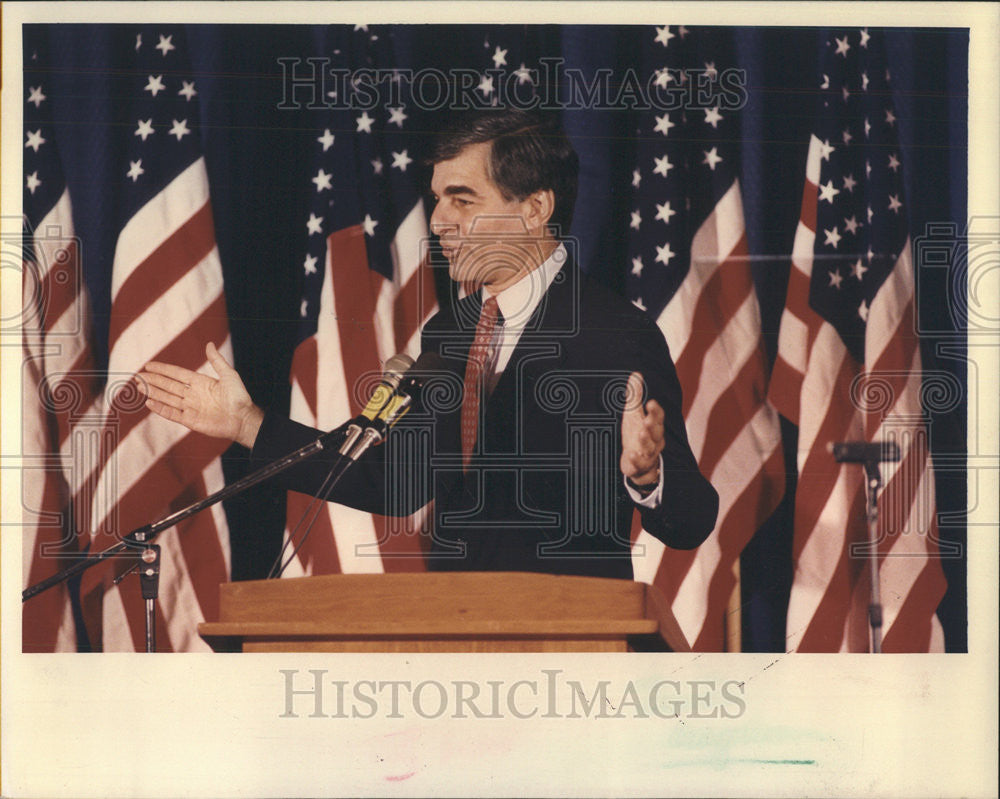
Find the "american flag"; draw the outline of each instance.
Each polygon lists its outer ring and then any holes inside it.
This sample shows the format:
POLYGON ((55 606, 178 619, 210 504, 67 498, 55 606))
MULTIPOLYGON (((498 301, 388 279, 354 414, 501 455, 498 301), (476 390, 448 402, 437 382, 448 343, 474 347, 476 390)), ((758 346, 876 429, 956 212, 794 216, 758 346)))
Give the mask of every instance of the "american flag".
MULTIPOLYGON (((382 365, 395 353, 419 354, 419 327, 436 309, 434 283, 429 264, 428 230, 411 130, 419 110, 409 99, 407 81, 398 80, 382 106, 351 111, 345 97, 329 96, 332 108, 323 115, 323 124, 309 134, 308 144, 315 151, 315 171, 302 181, 312 198, 308 218, 302 221, 308 238, 302 264, 301 332, 291 366, 291 418, 326 431, 359 413, 382 365)), ((325 503, 286 575, 424 570, 421 530, 429 514, 427 508, 406 520, 391 520, 334 503, 325 503)), ((333 26, 323 31, 320 49, 334 69, 356 69, 362 66, 403 69, 404 35, 383 26, 333 26)), ((291 491, 288 496, 286 537, 306 514, 312 499, 291 491)))
MULTIPOLYGON (((100 237, 94 237, 94 250, 83 236, 80 262, 89 281, 110 297, 106 360, 93 401, 71 414, 60 454, 70 472, 77 533, 93 553, 113 545, 121 535, 220 488, 224 483, 219 456, 225 446, 147 413, 131 377, 151 358, 206 372, 205 343, 213 340, 231 360, 231 346, 204 161, 198 137, 199 102, 196 76, 191 74, 182 28, 138 27, 103 28, 98 36, 91 28, 49 29, 51 59, 43 65, 37 93, 53 104, 56 137, 81 137, 72 149, 79 162, 62 166, 98 190, 115 235, 110 252, 100 252, 100 237), (78 120, 60 117, 59 91, 79 103, 81 92, 98 117, 112 120, 110 124, 79 127, 78 120)), ((160 535, 162 554, 157 640, 160 651, 208 651, 196 632, 197 623, 215 612, 219 583, 229 578, 229 533, 220 505, 160 535)), ((115 587, 111 579, 122 567, 90 569, 81 580, 80 599, 90 647, 108 652, 142 649, 145 610, 134 574, 115 587)), ((26 68, 42 56, 36 49, 25 47, 26 68)), ((75 313, 89 325, 81 292, 75 313)), ((44 152, 54 170, 59 160, 54 148, 44 152)), ((26 165, 26 186, 30 189, 33 169, 26 165)), ((39 168, 36 181, 55 173, 39 168)), ((62 220, 71 219, 67 198, 62 220)), ((37 147, 39 157, 50 142, 37 147)))
MULTIPOLYGON (((101 396, 93 361, 89 296, 82 278, 79 243, 74 235, 71 201, 57 153, 51 111, 45 42, 34 30, 25 30, 23 205, 24 234, 22 406, 22 444, 23 574, 24 588, 42 581, 69 565, 86 541, 80 539, 79 508, 75 514, 71 499, 86 495, 79 479, 95 467, 95 449, 87 436, 74 433, 74 425, 101 396)), ((22 607, 22 649, 26 652, 76 651, 77 633, 69 587, 65 583, 39 595, 22 607)))
POLYGON ((638 143, 631 187, 633 200, 628 226, 627 292, 633 303, 656 319, 669 345, 683 390, 683 410, 690 443, 701 470, 721 495, 718 523, 707 541, 693 551, 670 550, 642 529, 633 530, 635 579, 659 586, 669 601, 681 627, 695 650, 722 651, 727 645, 727 606, 738 581, 739 555, 758 528, 776 508, 783 494, 784 468, 778 417, 766 401, 767 365, 761 337, 760 315, 750 269, 739 180, 739 110, 719 87, 727 85, 734 62, 727 33, 715 30, 663 25, 643 32, 640 79, 658 87, 664 99, 672 92, 689 92, 675 110, 654 110, 641 114, 635 133, 638 143))
POLYGON ((881 34, 858 29, 822 35, 820 106, 809 148, 800 222, 796 236, 770 396, 778 410, 799 427, 798 486, 795 501, 794 576, 787 620, 787 646, 791 651, 869 651, 867 608, 871 589, 866 557, 865 480, 861 465, 835 463, 826 445, 839 440, 898 441, 903 460, 881 465, 885 486, 880 494, 878 550, 885 652, 941 651, 944 637, 935 613, 946 587, 938 555, 934 478, 921 402, 922 365, 915 323, 913 266, 889 72, 881 34))

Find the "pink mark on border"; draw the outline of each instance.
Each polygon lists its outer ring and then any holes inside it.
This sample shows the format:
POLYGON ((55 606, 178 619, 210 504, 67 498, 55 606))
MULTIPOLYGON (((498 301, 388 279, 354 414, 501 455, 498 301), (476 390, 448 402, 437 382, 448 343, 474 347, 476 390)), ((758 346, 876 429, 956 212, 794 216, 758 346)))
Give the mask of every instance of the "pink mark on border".
POLYGON ((406 774, 395 776, 389 776, 385 778, 388 781, 396 782, 400 782, 410 778, 416 774, 416 771, 413 771, 406 774))

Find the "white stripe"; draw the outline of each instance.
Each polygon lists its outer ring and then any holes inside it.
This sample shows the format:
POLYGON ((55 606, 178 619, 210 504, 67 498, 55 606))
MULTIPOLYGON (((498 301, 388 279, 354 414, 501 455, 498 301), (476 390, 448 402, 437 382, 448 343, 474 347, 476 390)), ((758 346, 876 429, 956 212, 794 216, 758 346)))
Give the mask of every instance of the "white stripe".
POLYGON ((870 369, 875 365, 887 346, 898 338, 916 335, 916 330, 898 330, 906 307, 913 298, 913 288, 912 265, 908 238, 906 243, 886 281, 879 289, 872 301, 869 311, 865 337, 865 363, 870 369))
POLYGON ((814 185, 819 186, 821 170, 821 149, 822 143, 813 133, 810 137, 806 166, 806 179, 814 185))
POLYGON ((632 547, 632 562, 635 581, 653 585, 661 559, 666 548, 665 544, 643 529, 639 533, 632 547))
POLYGON ((428 229, 423 203, 418 200, 399 226, 393 239, 390 249, 394 266, 394 278, 399 286, 404 286, 419 269, 425 251, 428 245, 428 229))
POLYGON ((807 365, 808 341, 808 326, 797 316, 792 312, 786 309, 783 313, 780 321, 778 354, 792 367, 801 374, 805 373, 807 365))
POLYGON ((674 361, 680 357, 692 333, 693 318, 701 292, 722 263, 727 260, 738 243, 744 231, 739 182, 735 181, 694 236, 692 243, 690 268, 682 283, 656 321, 664 334, 674 361))
POLYGON ((290 410, 290 418, 295 421, 315 427, 317 426, 317 421, 309 405, 297 376, 293 376, 291 383, 290 410))
POLYGON ((209 199, 207 174, 203 157, 195 161, 129 219, 121 231, 116 246, 111 287, 112 303, 122 286, 137 268, 159 247, 201 209, 209 199))
POLYGON ((800 220, 797 226, 793 242, 791 266, 807 277, 811 277, 814 261, 815 232, 811 230, 800 220))
MULTIPOLYGON (((809 363, 802 382, 800 406, 803 410, 800 419, 798 449, 798 467, 800 472, 808 455, 817 444, 816 438, 832 404, 842 402, 847 398, 834 396, 834 387, 842 362, 849 357, 839 335, 832 326, 825 322, 821 325, 809 356, 809 363)), ((853 434, 863 438, 863 430, 859 422, 853 434)), ((818 446, 825 447, 828 442, 818 442, 818 446)))
POLYGON ((399 289, 397 284, 391 281, 383 280, 376 302, 373 319, 373 327, 377 353, 380 360, 383 364, 395 354, 394 308, 399 289))
MULTIPOLYGON (((178 338, 222 293, 221 267, 217 249, 213 248, 208 255, 161 295, 138 317, 133 320, 122 332, 109 355, 109 371, 134 372, 140 369, 148 360, 152 359, 167 345, 178 338)), ((119 308, 115 313, 123 313, 119 308)))

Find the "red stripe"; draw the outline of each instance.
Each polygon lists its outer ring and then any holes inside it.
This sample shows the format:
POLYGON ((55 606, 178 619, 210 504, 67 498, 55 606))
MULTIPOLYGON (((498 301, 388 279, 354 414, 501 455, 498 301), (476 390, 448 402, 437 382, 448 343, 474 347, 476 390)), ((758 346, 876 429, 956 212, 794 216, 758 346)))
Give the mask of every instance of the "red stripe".
POLYGON ((335 307, 340 336, 342 365, 351 405, 351 415, 357 415, 363 410, 354 390, 363 375, 378 370, 380 365, 374 330, 374 320, 376 304, 383 278, 368 266, 364 232, 359 224, 336 232, 328 237, 331 273, 335 307))
POLYGON ((309 410, 311 420, 315 421, 318 417, 317 394, 318 368, 318 348, 316 336, 310 336, 302 341, 295 349, 291 367, 292 382, 297 383, 309 410))
POLYGON ((778 354, 773 369, 768 394, 768 399, 778 412, 790 420, 793 424, 798 425, 800 420, 799 413, 801 389, 803 378, 803 374, 793 367, 778 354))
POLYGON ((705 443, 699 458, 699 467, 703 474, 711 475, 721 459, 740 433, 762 406, 765 400, 764 379, 765 364, 763 350, 758 346, 724 392, 716 401, 710 413, 706 427, 712 433, 705 438, 705 443))
POLYGON ((815 233, 816 229, 816 219, 818 203, 818 187, 806 178, 804 183, 802 196, 800 220, 811 232, 815 233))
POLYGON ((146 311, 162 295, 191 271, 211 252, 215 245, 214 229, 210 203, 206 202, 203 206, 178 228, 132 272, 122 285, 114 300, 109 335, 109 351, 113 350, 120 336, 129 325, 146 311))
POLYGON ((383 567, 386 573, 411 572, 426 572, 425 555, 430 542, 424 543, 430 537, 421 529, 416 526, 412 517, 398 518, 389 518, 377 515, 373 515, 379 549, 382 555, 383 567))
POLYGON ((424 320, 430 315, 436 305, 435 288, 429 253, 401 290, 395 301, 394 314, 395 347, 397 352, 404 351, 408 342, 424 320))
POLYGON ((725 647, 725 628, 724 621, 728 599, 736 585, 736 579, 732 567, 757 530, 780 504, 784 489, 784 457, 779 445, 733 504, 719 528, 718 537, 721 553, 720 561, 711 578, 707 593, 707 613, 705 622, 692 647, 696 651, 723 651, 725 647))
POLYGON ((922 436, 918 432, 918 439, 909 442, 905 439, 898 442, 903 452, 903 456, 892 478, 878 497, 879 521, 879 554, 883 556, 890 551, 897 537, 902 534, 913 534, 909 522, 915 501, 925 505, 930 501, 933 518, 934 497, 916 497, 925 469, 929 466, 926 443, 919 440, 922 436))
POLYGON ((698 298, 692 319, 690 336, 675 363, 676 369, 683 391, 682 412, 686 419, 694 400, 706 352, 715 342, 727 324, 753 290, 749 273, 745 266, 745 256, 748 250, 745 231, 733 251, 715 271, 703 288, 698 298))
MULTIPOLYGON (((74 397, 73 407, 64 411, 58 411, 51 413, 58 426, 58 445, 61 449, 70 434, 71 424, 79 419, 102 393, 100 376, 95 367, 92 352, 89 347, 85 347, 77 356, 75 361, 53 386, 47 386, 45 400, 52 400, 55 407, 62 407, 59 397, 74 397)), ((50 372, 53 377, 57 375, 50 372)))
MULTIPOLYGON (((892 625, 886 630, 883 640, 883 652, 893 653, 926 652, 930 649, 932 622, 937 607, 944 595, 947 587, 939 562, 935 556, 926 561, 924 566, 911 588, 892 625)), ((933 539, 937 541, 937 529, 935 524, 932 528, 933 539)))
MULTIPOLYGON (((193 517, 179 524, 175 530, 167 531, 164 535, 177 535, 182 555, 203 617, 207 619, 217 619, 219 608, 219 584, 230 580, 226 567, 226 556, 220 537, 220 531, 210 509, 206 509, 193 517)), ((196 478, 182 491, 178 494, 172 504, 172 509, 180 509, 209 495, 202 473, 198 473, 196 478)))

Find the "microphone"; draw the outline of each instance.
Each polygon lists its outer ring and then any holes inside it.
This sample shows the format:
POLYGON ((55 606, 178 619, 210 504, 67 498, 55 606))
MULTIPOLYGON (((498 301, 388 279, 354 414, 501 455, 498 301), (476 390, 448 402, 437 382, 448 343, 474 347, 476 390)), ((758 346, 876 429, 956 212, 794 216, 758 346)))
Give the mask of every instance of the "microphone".
POLYGON ((400 352, 388 359, 385 364, 382 378, 360 415, 346 425, 346 436, 339 450, 340 455, 345 456, 349 454, 363 432, 370 424, 376 420, 387 404, 392 400, 403 377, 414 364, 412 357, 400 352))
POLYGON ((828 451, 832 453, 837 462, 863 463, 896 462, 900 460, 901 455, 899 445, 893 441, 887 441, 871 443, 862 441, 849 441, 847 442, 832 442, 827 445, 828 451))
POLYGON ((372 425, 365 429, 360 439, 350 452, 349 456, 352 460, 356 460, 373 445, 382 443, 388 429, 395 425, 419 401, 424 383, 428 377, 439 371, 443 366, 443 360, 436 352, 425 352, 418 359, 408 370, 398 385, 397 391, 382 408, 372 425))

